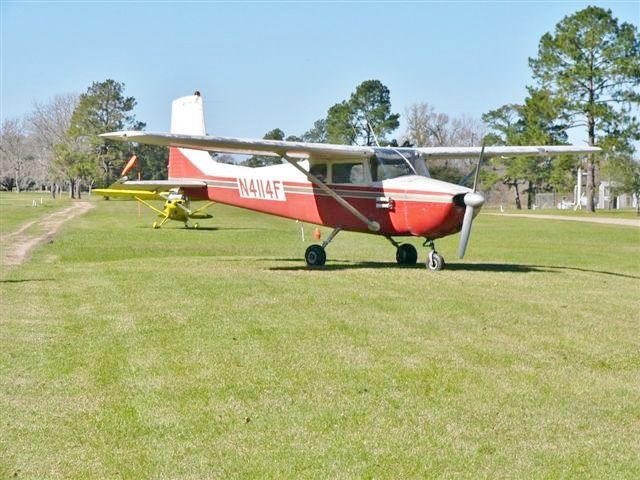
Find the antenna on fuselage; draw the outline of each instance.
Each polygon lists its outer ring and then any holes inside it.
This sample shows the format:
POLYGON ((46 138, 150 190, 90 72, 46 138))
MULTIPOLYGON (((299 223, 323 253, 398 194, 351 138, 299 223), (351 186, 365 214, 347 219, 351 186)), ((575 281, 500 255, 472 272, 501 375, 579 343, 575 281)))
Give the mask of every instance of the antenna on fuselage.
POLYGON ((364 116, 365 120, 368 126, 370 131, 372 134, 377 147, 378 147, 382 146, 380 145, 376 134, 366 115, 364 116))

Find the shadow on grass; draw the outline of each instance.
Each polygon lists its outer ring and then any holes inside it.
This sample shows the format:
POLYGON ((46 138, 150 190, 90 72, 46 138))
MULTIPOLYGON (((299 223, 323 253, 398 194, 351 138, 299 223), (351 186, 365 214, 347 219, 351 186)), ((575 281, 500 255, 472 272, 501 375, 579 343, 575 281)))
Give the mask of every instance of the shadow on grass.
POLYGON ((561 270, 570 270, 589 273, 595 273, 600 274, 640 280, 640 276, 633 275, 614 272, 605 271, 589 269, 577 267, 561 266, 538 266, 539 268, 544 269, 549 269, 546 271, 561 270))
MULTIPOLYGON (((331 260, 331 263, 321 267, 308 267, 303 264, 299 266, 275 267, 270 268, 270 270, 283 271, 295 271, 310 270, 328 271, 358 269, 369 269, 426 270, 424 263, 418 263, 414 265, 398 265, 397 263, 381 262, 352 262, 336 260, 331 260)), ((453 263, 447 264, 445 270, 485 271, 494 272, 507 272, 526 273, 538 271, 548 271, 543 267, 539 267, 526 265, 504 264, 475 264, 453 263)), ((292 261, 293 259, 277 259, 281 261, 292 261)), ((304 262, 300 259, 294 259, 298 262, 304 262)))
POLYGON ((18 283, 37 282, 41 282, 52 281, 55 279, 51 278, 36 278, 32 279, 14 279, 0 280, 0 283, 18 283))
MULTIPOLYGON (((495 263, 447 263, 444 271, 458 271, 508 273, 528 273, 541 272, 548 273, 559 273, 560 270, 568 270, 614 276, 633 279, 640 279, 640 276, 607 271, 565 266, 535 265, 507 264, 495 263)), ((301 262, 302 264, 298 266, 291 266, 273 267, 268 270, 277 271, 327 271, 346 270, 369 269, 389 269, 404 270, 409 269, 426 270, 423 263, 407 266, 401 266, 396 263, 382 262, 350 262, 342 260, 331 260, 331 263, 322 267, 308 267, 302 263, 302 259, 283 258, 281 259, 264 259, 271 261, 296 262, 301 262)))
MULTIPOLYGON (((164 229, 165 230, 192 231, 196 232, 201 231, 253 231, 266 230, 261 228, 224 227, 206 227, 200 226, 196 229, 192 228, 186 228, 183 226, 164 226, 156 230, 164 229)), ((154 230, 151 226, 140 225, 135 228, 142 229, 154 230)))

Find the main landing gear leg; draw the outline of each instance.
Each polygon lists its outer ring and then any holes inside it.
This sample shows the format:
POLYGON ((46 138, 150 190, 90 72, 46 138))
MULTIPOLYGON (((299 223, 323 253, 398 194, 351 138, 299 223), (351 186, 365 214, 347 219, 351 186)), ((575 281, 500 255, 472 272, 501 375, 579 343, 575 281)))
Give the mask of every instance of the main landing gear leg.
POLYGON ((426 239, 423 246, 427 246, 431 249, 427 256, 426 265, 426 269, 434 271, 441 270, 445 268, 445 261, 443 257, 435 251, 435 245, 433 241, 434 240, 426 239))
POLYGON ((306 249, 305 256, 305 260, 308 266, 312 267, 316 267, 323 266, 326 261, 326 253, 325 249, 337 234, 341 231, 341 227, 336 227, 331 233, 324 242, 320 245, 311 245, 306 249))
POLYGON ((396 249, 396 260, 398 264, 403 265, 415 265, 417 261, 417 252, 414 246, 410 244, 402 244, 396 241, 390 237, 386 237, 392 244, 396 249))

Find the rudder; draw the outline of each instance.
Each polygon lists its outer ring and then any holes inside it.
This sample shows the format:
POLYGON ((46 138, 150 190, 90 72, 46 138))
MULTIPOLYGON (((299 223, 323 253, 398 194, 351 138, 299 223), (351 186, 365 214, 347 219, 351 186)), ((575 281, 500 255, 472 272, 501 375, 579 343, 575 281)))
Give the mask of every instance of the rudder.
MULTIPOLYGON (((187 96, 176 99, 172 103, 171 133, 189 135, 206 135, 202 97, 198 91, 193 96, 187 96)), ((176 178, 187 178, 201 176, 203 172, 195 166, 202 162, 208 163, 213 161, 209 153, 205 151, 174 147, 170 147, 168 170, 168 175, 169 179, 176 178)))

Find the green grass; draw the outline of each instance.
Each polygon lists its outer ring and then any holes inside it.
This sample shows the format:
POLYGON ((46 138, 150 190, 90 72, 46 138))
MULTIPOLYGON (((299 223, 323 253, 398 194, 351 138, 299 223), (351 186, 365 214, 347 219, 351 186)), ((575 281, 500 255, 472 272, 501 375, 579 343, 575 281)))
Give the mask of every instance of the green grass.
POLYGON ((155 217, 146 211, 138 219, 133 202, 97 202, 97 208, 63 227, 54 243, 41 246, 26 265, 4 270, 0 278, 0 477, 37 478, 396 478, 455 477, 478 478, 639 478, 640 472, 640 349, 639 344, 640 228, 480 215, 476 222, 465 261, 456 261, 457 236, 437 242, 450 268, 437 273, 395 266, 393 248, 381 237, 342 232, 328 248, 328 268, 307 271, 301 258, 313 230, 306 226, 306 244, 301 242, 298 223, 217 205, 210 210, 216 218, 201 223, 212 230, 188 231, 173 224, 155 232, 148 227, 155 217))
POLYGON ((54 200, 48 192, 22 192, 18 194, 14 192, 0 192, 0 234, 5 234, 10 232, 30 221, 36 220, 42 216, 69 205, 70 201, 67 195, 63 194, 54 200), (32 206, 34 201, 36 202, 36 207, 32 206))
MULTIPOLYGON (((526 207, 520 210, 515 209, 513 206, 508 206, 503 213, 514 214, 525 214, 548 215, 576 216, 583 217, 606 218, 617 218, 640 219, 640 217, 637 213, 635 208, 615 209, 610 210, 606 209, 598 209, 594 212, 589 212, 585 209, 575 210, 571 209, 567 210, 561 210, 553 208, 543 209, 526 209, 526 207)), ((500 213, 499 207, 491 207, 483 209, 484 212, 500 213)))

